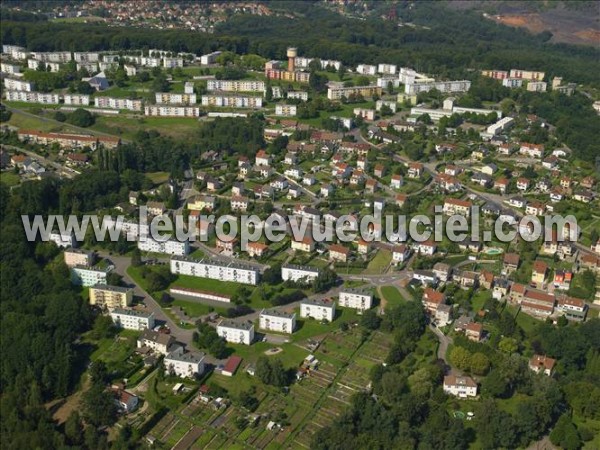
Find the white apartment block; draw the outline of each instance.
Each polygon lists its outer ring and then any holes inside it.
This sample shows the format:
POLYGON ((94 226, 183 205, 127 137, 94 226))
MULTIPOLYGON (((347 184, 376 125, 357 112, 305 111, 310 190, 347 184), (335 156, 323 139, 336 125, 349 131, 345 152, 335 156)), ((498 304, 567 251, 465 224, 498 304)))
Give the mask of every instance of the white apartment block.
POLYGON ((94 97, 94 106, 98 108, 119 109, 135 111, 142 111, 142 101, 135 99, 116 98, 110 97, 94 97))
POLYGON ((341 61, 335 60, 320 59, 321 64, 321 68, 323 69, 327 69, 328 67, 332 67, 336 70, 339 70, 342 64, 341 61))
POLYGON ((534 92, 546 92, 547 88, 547 83, 542 81, 531 81, 527 83, 527 91, 534 92))
POLYGON ((265 92, 266 86, 264 81, 254 80, 215 80, 207 80, 207 90, 210 91, 239 92, 265 92))
POLYGON ((308 99, 308 92, 304 91, 288 91, 287 96, 288 99, 298 99, 303 101, 307 101, 308 99))
POLYGON ((66 234, 54 231, 48 234, 48 240, 55 243, 59 248, 75 247, 77 243, 74 233, 66 234))
POLYGON ((133 289, 131 288, 101 284, 97 284, 89 288, 89 303, 102 309, 106 309, 111 310, 116 308, 120 308, 122 309, 132 305, 133 299, 133 289))
POLYGON ((99 64, 95 62, 80 62, 76 64, 77 71, 78 70, 85 70, 90 73, 96 73, 98 70, 99 64))
POLYGON ((263 97, 227 95, 220 95, 214 94, 212 95, 206 95, 201 97, 202 106, 226 107, 237 108, 262 108, 263 104, 263 97))
POLYGON ((237 321, 225 319, 220 322, 217 326, 217 334, 228 342, 238 344, 251 345, 254 339, 254 324, 250 321, 237 321))
POLYGON ((161 66, 161 58, 147 57, 142 56, 140 59, 140 64, 145 67, 152 68, 161 66))
POLYGON ((289 117, 296 116, 297 112, 297 105, 277 104, 275 110, 275 115, 280 116, 287 116, 289 117))
POLYGON ((361 95, 366 98, 371 97, 375 95, 381 96, 382 92, 382 88, 378 86, 354 86, 350 87, 332 87, 328 88, 327 95, 328 100, 339 100, 344 97, 348 98, 352 95, 361 95))
POLYGON ((373 300, 373 296, 369 293, 359 289, 345 288, 340 292, 339 297, 339 301, 338 303, 340 307, 346 307, 363 311, 370 309, 372 306, 373 300))
POLYGON ((404 67, 401 67, 399 73, 399 79, 401 83, 406 84, 411 84, 417 81, 422 82, 434 82, 435 80, 425 75, 421 74, 417 72, 413 69, 404 67))
POLYGON ((502 84, 504 87, 515 88, 519 88, 523 86, 523 79, 519 78, 506 78, 502 80, 502 84))
POLYGON ((467 92, 470 88, 471 82, 467 80, 447 81, 429 81, 425 82, 417 80, 413 83, 405 85, 405 94, 411 95, 415 95, 421 92, 427 92, 433 89, 436 89, 443 93, 467 92))
POLYGON ((185 82, 184 87, 184 93, 187 94, 193 94, 194 92, 194 83, 192 82, 185 82))
POLYGON ((397 102, 395 101, 378 100, 376 103, 376 111, 380 111, 383 106, 387 106, 394 114, 397 110, 397 102))
POLYGON ((175 375, 181 378, 193 378, 201 375, 204 371, 204 361, 205 355, 201 352, 187 352, 181 347, 177 347, 175 350, 166 355, 164 362, 165 372, 171 375, 175 375))
POLYGON ((164 57, 163 60, 163 67, 166 68, 170 68, 183 67, 184 63, 183 58, 164 57))
MULTIPOLYGON (((98 67, 100 71, 104 72, 106 71, 117 70, 119 66, 118 62, 101 62, 96 66, 98 67)), ((90 72, 95 72, 95 70, 91 70, 90 72)), ((90 63, 93 64, 95 63, 90 63)))
POLYGON ((24 47, 13 45, 2 45, 2 53, 9 55, 12 59, 19 60, 23 60, 27 58, 29 54, 24 47))
POLYGON ((82 266, 78 266, 71 268, 71 280, 74 284, 83 286, 84 287, 89 287, 94 286, 98 284, 106 284, 109 271, 105 269, 94 268, 82 266))
POLYGON ((77 62, 98 62, 100 59, 100 55, 99 53, 91 52, 74 52, 73 55, 73 59, 77 62))
POLYGON ((150 252, 181 256, 186 255, 190 252, 190 245, 188 240, 181 242, 175 239, 171 239, 164 241, 159 241, 155 240, 149 236, 141 237, 137 244, 140 251, 150 252))
POLYGON ((4 83, 5 89, 11 91, 21 91, 32 92, 34 89, 34 83, 10 78, 5 78, 4 83))
POLYGON ((259 275, 259 271, 253 267, 236 263, 227 263, 215 260, 207 259, 197 260, 183 256, 175 256, 171 258, 170 265, 171 273, 214 279, 222 281, 228 281, 253 285, 258 284, 259 275))
POLYGON ((514 123, 514 119, 511 117, 504 117, 497 122, 487 127, 487 133, 491 135, 495 135, 512 127, 514 123))
POLYGON ((65 263, 68 267, 83 266, 91 266, 94 262, 94 253, 91 251, 80 249, 70 248, 64 251, 64 259, 65 263))
POLYGON ((128 77, 132 77, 136 75, 137 75, 137 69, 135 66, 126 64, 124 65, 124 69, 128 77))
POLYGON ((28 59, 27 62, 28 68, 34 70, 38 70, 39 67, 42 66, 51 72, 58 72, 60 69, 60 64, 58 63, 53 63, 40 61, 33 59, 28 59))
POLYGON ((72 56, 71 52, 32 52, 31 54, 32 58, 36 59, 40 61, 47 62, 63 63, 68 62, 72 60, 72 56))
POLYGON ((378 73, 391 75, 395 75, 397 71, 397 66, 392 64, 378 64, 377 71, 378 73))
POLYGON ((88 95, 76 94, 65 94, 63 98, 64 98, 64 101, 65 105, 82 105, 89 106, 90 102, 90 96, 88 95))
POLYGON ((30 103, 53 104, 59 104, 60 98, 58 94, 35 92, 17 91, 6 91, 6 99, 9 101, 17 101, 30 103))
POLYGON ((117 327, 129 330, 136 330, 153 329, 155 323, 154 314, 151 312, 140 311, 131 309, 116 308, 110 312, 110 316, 117 327))
POLYGON ((296 314, 283 312, 273 309, 263 309, 260 314, 259 319, 259 327, 264 330, 291 334, 294 331, 296 323, 296 314))
POLYGON ((374 65, 367 65, 361 64, 357 66, 356 71, 358 73, 364 75, 369 75, 373 76, 377 74, 377 71, 378 67, 374 65))
POLYGON ((217 58, 221 53, 221 51, 216 51, 205 55, 200 56, 200 64, 203 65, 208 65, 213 64, 216 62, 217 58))
POLYGON ((308 266, 301 266, 290 264, 284 264, 281 269, 282 271, 281 276, 283 281, 304 282, 310 282, 319 277, 320 269, 308 266))
POLYGON ((300 318, 313 318, 320 321, 325 321, 332 322, 335 317, 335 302, 329 299, 305 299, 300 306, 300 318))
POLYGON ((144 115, 149 116, 172 117, 199 117, 200 113, 200 108, 193 106, 178 106, 156 105, 150 105, 144 107, 144 115))
POLYGON ((392 87, 397 88, 400 86, 400 81, 397 77, 393 76, 385 76, 383 77, 377 78, 377 83, 376 81, 377 86, 378 86, 386 90, 391 83, 392 87))
POLYGON ((17 74, 21 74, 21 70, 20 66, 6 63, 2 62, 1 64, 0 62, 0 71, 7 74, 11 74, 13 75, 17 74))
POLYGON ((157 92, 155 95, 155 99, 157 104, 196 104, 197 102, 196 94, 192 93, 191 94, 183 93, 173 93, 157 92))

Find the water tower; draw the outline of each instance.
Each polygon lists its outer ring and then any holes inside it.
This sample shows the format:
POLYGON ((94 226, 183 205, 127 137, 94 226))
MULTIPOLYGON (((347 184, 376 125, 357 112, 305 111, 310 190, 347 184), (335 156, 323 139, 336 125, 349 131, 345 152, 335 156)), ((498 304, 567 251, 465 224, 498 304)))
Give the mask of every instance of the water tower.
POLYGON ((288 71, 292 73, 295 69, 295 59, 297 55, 297 48, 291 47, 287 49, 288 65, 288 71))

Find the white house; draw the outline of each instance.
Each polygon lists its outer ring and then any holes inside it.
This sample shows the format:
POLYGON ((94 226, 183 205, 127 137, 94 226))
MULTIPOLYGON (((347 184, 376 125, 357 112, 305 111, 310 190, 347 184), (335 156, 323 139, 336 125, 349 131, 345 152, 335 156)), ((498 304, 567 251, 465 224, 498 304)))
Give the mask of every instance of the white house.
POLYGON ((110 313, 111 318, 117 327, 130 330, 141 330, 154 328, 154 314, 151 312, 140 311, 132 309, 115 308, 110 313))
POLYGON ((300 317, 305 318, 310 317, 320 321, 326 321, 333 322, 335 315, 335 302, 330 299, 306 299, 300 303, 300 317))
POLYGON ((477 395, 477 383, 471 378, 467 376, 461 376, 449 375, 444 377, 443 387, 443 391, 447 394, 452 395, 459 398, 476 397, 477 395))
POLYGON ((254 326, 252 322, 248 321, 237 321, 224 319, 217 326, 217 334, 228 342, 232 343, 250 345, 254 339, 254 326))
POLYGON ((372 294, 360 289, 344 288, 339 295, 339 307, 346 307, 356 309, 360 311, 364 311, 370 309, 372 306, 373 298, 372 294))
POLYGON ((157 332, 150 329, 145 329, 142 333, 138 338, 137 343, 137 348, 147 347, 163 355, 167 355, 172 349, 171 348, 175 342, 174 337, 168 334, 164 333, 157 332))
POLYGON ((171 375, 175 375, 181 378, 192 378, 201 375, 204 371, 204 361, 205 355, 201 352, 186 352, 182 347, 178 347, 173 351, 165 356, 164 362, 165 372, 171 375))
POLYGON ((260 328, 265 330, 291 334, 294 330, 296 323, 296 314, 283 312, 273 309, 263 309, 260 314, 259 319, 259 324, 260 328))
POLYGON ((72 233, 69 234, 57 232, 52 231, 49 235, 48 240, 55 243, 58 247, 65 248, 72 247, 76 247, 77 242, 74 234, 72 233))

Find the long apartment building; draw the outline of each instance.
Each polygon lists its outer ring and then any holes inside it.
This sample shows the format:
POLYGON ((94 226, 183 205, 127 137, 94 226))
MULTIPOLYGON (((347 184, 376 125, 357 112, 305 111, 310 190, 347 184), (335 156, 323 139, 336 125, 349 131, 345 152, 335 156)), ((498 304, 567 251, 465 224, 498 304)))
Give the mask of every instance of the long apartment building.
POLYGON ((90 102, 90 96, 88 95, 76 94, 65 94, 63 97, 65 105, 78 105, 89 106, 90 102))
POLYGON ((6 74, 21 76, 21 67, 17 65, 1 62, 0 65, 0 71, 6 74))
POLYGON ((373 298, 372 294, 364 290, 350 288, 346 288, 341 291, 339 295, 339 299, 338 303, 340 307, 345 307, 359 310, 360 311, 364 311, 372 308, 373 298))
POLYGON ((427 92, 433 89, 436 89, 443 93, 459 93, 466 92, 470 89, 471 81, 467 80, 445 81, 427 81, 415 80, 415 83, 405 84, 405 94, 411 95, 415 95, 423 92, 427 92))
POLYGON ((37 60, 45 62, 65 63, 71 61, 73 58, 71 52, 64 51, 66 52, 32 52, 31 57, 37 60))
POLYGON ((103 284, 96 284, 89 289, 89 299, 90 305, 98 306, 99 308, 111 310, 117 308, 125 308, 132 305, 133 299, 133 289, 124 287, 114 286, 103 284))
POLYGON ((266 89, 265 82, 257 80, 215 80, 207 80, 207 90, 210 91, 237 92, 259 92, 264 93, 266 89))
POLYGON ((18 132, 18 137, 20 140, 45 145, 56 143, 61 147, 70 148, 81 148, 87 146, 95 150, 100 144, 107 148, 115 148, 120 144, 120 139, 115 137, 94 136, 71 134, 44 132, 33 130, 20 129, 18 132))
POLYGON ((169 117, 199 117, 200 113, 200 108, 193 106, 186 106, 164 105, 149 105, 144 107, 144 115, 148 116, 169 117))
POLYGON ((74 52, 73 55, 73 59, 77 62, 98 62, 100 59, 100 54, 95 52, 74 52))
POLYGON ((328 89, 327 94, 327 98, 330 100, 340 100, 344 97, 348 98, 352 95, 360 95, 364 97, 372 97, 375 95, 381 96, 382 92, 382 88, 377 86, 359 86, 345 87, 342 86, 338 87, 333 87, 328 89))
POLYGON ((185 275, 208 278, 223 281, 228 281, 253 285, 257 285, 259 278, 259 270, 250 266, 237 263, 227 263, 211 259, 206 259, 198 260, 184 256, 172 256, 170 263, 170 267, 171 273, 185 275))
POLYGON ((21 91, 6 91, 6 100, 11 101, 17 101, 29 103, 52 104, 59 104, 60 98, 58 94, 50 93, 33 92, 21 91))
POLYGON ((262 97, 251 96, 233 95, 210 94, 202 96, 201 100, 202 106, 226 107, 239 108, 262 108, 263 104, 263 100, 262 97))
POLYGON ((146 236, 137 242, 138 249, 141 251, 181 256, 186 255, 190 252, 190 245, 188 240, 182 242, 175 239, 171 239, 164 241, 158 241, 148 236, 146 236))
POLYGON ((167 104, 182 105, 197 104, 197 99, 196 94, 192 93, 191 94, 185 93, 177 93, 157 92, 155 95, 155 99, 157 104, 167 104))
POLYGON ((153 329, 155 324, 154 312, 148 312, 131 309, 117 308, 110 312, 110 316, 117 327, 129 330, 138 330, 153 329))
POLYGON ((269 79, 273 79, 285 81, 304 83, 308 83, 310 80, 310 72, 294 71, 289 71, 284 69, 274 68, 265 68, 265 76, 269 79))
POLYGON ((543 80, 545 76, 545 72, 516 69, 511 69, 509 76, 511 78, 516 78, 523 79, 531 81, 539 81, 543 80))
POLYGON ((203 65, 207 65, 214 64, 216 61, 219 55, 221 55, 222 51, 216 51, 208 54, 202 55, 201 54, 200 60, 200 64, 203 65))
POLYGON ((296 116, 297 112, 297 106, 295 105, 281 104, 277 104, 275 110, 275 115, 280 116, 287 116, 289 117, 296 116))
POLYGON ((35 87, 34 83, 26 81, 10 78, 4 78, 4 86, 6 90, 11 91, 18 91, 33 92, 35 87))
POLYGON ((60 70, 61 65, 60 63, 46 62, 33 59, 28 59, 27 64, 28 68, 34 70, 38 70, 41 66, 45 70, 56 73, 60 70))
POLYGON ((27 59, 29 53, 24 47, 13 45, 2 45, 2 53, 9 55, 13 59, 18 60, 22 60, 27 59))
POLYGON ((118 109, 128 110, 135 111, 142 111, 142 101, 138 99, 112 98, 114 97, 95 97, 94 100, 95 107, 99 108, 118 109))

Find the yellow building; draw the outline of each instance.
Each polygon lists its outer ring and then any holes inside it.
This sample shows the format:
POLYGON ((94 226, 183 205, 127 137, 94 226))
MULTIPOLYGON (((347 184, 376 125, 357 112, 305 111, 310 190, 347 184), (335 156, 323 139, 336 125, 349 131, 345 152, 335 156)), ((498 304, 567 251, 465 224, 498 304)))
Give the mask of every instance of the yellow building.
POLYGON ((107 309, 111 310, 117 308, 124 308, 132 305, 133 297, 133 289, 115 286, 103 285, 97 285, 90 288, 89 297, 90 305, 94 305, 103 309, 107 309))

